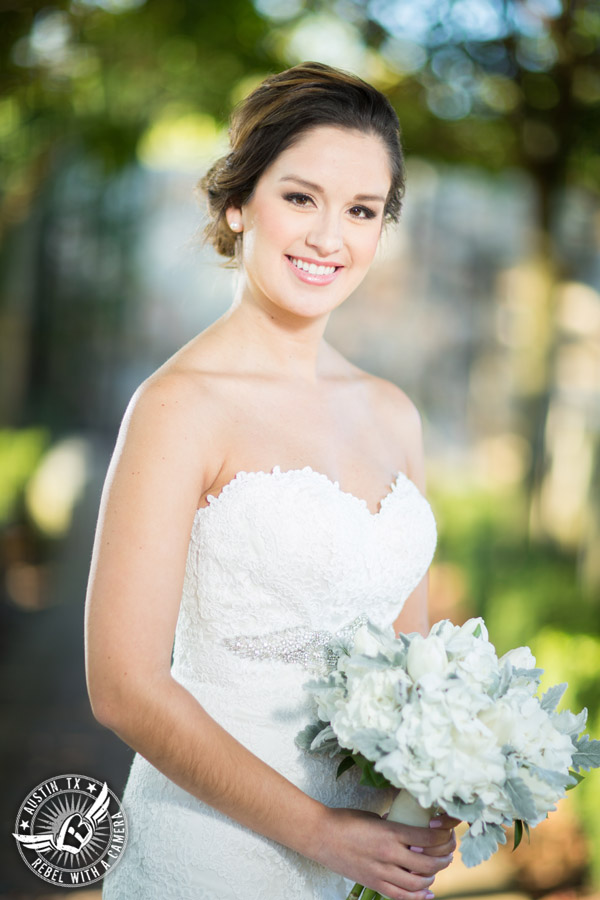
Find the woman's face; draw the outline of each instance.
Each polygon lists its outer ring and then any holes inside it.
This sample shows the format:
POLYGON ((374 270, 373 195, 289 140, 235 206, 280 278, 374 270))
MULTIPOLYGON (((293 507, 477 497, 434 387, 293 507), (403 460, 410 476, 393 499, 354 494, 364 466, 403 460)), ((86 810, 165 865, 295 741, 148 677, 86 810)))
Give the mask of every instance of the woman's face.
POLYGON ((227 210, 228 223, 241 222, 243 226, 242 257, 243 297, 273 311, 273 306, 302 317, 322 316, 338 306, 362 281, 374 257, 382 227, 385 202, 391 183, 388 150, 379 136, 339 127, 319 126, 302 135, 297 142, 280 154, 261 176, 250 199, 241 209, 232 207, 227 210))

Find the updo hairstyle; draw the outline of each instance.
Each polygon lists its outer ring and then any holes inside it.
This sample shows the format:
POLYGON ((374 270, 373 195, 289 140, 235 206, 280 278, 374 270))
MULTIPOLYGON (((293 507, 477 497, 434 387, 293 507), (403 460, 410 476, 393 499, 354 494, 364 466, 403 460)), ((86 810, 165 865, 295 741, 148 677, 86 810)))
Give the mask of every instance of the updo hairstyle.
POLYGON ((232 233, 224 214, 230 206, 242 207, 250 198, 260 177, 272 162, 309 130, 317 126, 337 126, 379 136, 387 146, 392 181, 384 209, 384 220, 396 222, 399 217, 404 189, 404 169, 398 118, 390 102, 381 92, 352 74, 317 62, 307 62, 265 79, 234 111, 229 131, 231 152, 216 161, 197 185, 208 197, 209 222, 205 230, 205 237, 222 256, 235 257, 236 241, 241 235, 232 233))

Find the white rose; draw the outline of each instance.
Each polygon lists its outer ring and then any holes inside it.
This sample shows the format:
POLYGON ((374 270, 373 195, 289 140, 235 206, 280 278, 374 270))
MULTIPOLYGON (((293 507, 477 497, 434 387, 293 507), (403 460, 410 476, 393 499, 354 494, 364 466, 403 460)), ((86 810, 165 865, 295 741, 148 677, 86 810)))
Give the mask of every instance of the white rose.
POLYGON ((355 633, 352 652, 371 657, 376 657, 380 652, 384 653, 386 648, 383 643, 376 638, 370 630, 367 625, 361 625, 355 633))
POLYGON ((499 660, 500 667, 507 661, 516 669, 536 669, 536 659, 533 655, 529 647, 523 646, 507 651, 499 660))
POLYGON ((498 662, 492 645, 482 641, 475 641, 471 650, 463 655, 452 658, 452 664, 457 675, 466 682, 475 690, 486 692, 498 677, 498 662))
POLYGON ((459 634, 463 636, 474 636, 474 632, 478 630, 478 638, 488 642, 489 638, 489 634, 483 618, 479 617, 474 617, 466 621, 459 629, 459 634))
POLYGON ((456 627, 450 620, 446 619, 438 622, 433 625, 430 631, 430 636, 437 636, 446 644, 459 629, 457 625, 456 627))
POLYGON ((442 674, 447 670, 448 660, 443 641, 437 636, 429 636, 425 638, 418 634, 413 637, 408 650, 406 666, 408 673, 415 682, 422 676, 430 673, 442 674))

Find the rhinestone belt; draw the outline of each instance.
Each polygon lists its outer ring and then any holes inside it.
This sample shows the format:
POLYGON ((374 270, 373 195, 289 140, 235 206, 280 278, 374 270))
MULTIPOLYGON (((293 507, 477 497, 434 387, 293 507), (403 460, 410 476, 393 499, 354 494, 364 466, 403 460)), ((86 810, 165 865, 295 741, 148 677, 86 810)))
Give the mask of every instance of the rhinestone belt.
POLYGON ((322 630, 311 630, 301 626, 289 628, 259 636, 238 636, 225 639, 223 643, 231 651, 245 658, 259 660, 276 660, 300 665, 307 670, 322 674, 335 668, 340 654, 352 639, 359 627, 367 622, 367 615, 361 615, 338 631, 334 633, 322 630))

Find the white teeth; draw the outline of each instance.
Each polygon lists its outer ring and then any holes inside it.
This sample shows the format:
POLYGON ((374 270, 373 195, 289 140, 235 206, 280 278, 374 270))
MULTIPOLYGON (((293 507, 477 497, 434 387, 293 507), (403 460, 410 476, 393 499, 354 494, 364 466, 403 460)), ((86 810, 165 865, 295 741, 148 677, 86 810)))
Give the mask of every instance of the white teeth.
POLYGON ((333 274, 336 270, 336 266, 323 266, 325 265, 318 266, 313 263, 309 263, 297 258, 291 258, 292 263, 298 268, 311 274, 320 276, 333 274))

